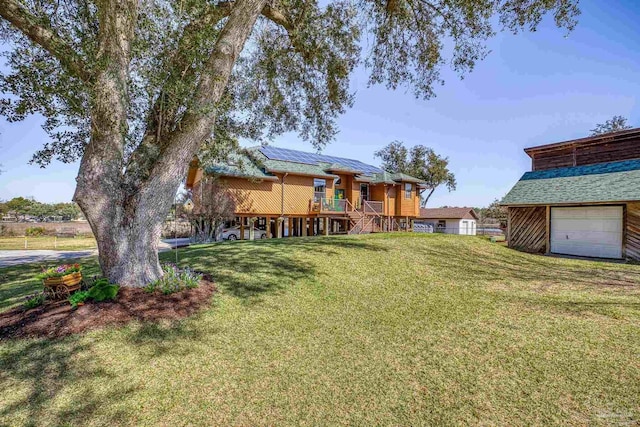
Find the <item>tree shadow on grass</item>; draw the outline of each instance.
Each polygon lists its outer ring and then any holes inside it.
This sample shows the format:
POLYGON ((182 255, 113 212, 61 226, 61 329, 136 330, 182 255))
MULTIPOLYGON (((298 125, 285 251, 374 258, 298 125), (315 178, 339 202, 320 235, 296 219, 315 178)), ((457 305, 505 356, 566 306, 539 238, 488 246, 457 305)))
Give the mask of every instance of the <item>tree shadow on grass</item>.
POLYGON ((577 285, 599 287, 636 289, 640 287, 640 268, 636 269, 623 264, 610 263, 606 264, 581 260, 564 260, 554 257, 548 257, 523 253, 507 248, 502 248, 488 256, 484 257, 479 253, 457 250, 450 246, 437 245, 435 246, 424 246, 416 249, 419 253, 424 255, 429 264, 434 267, 449 270, 453 272, 463 269, 468 280, 474 282, 492 281, 497 282, 521 281, 526 282, 546 282, 551 285, 577 285))
MULTIPOLYGON (((257 303, 264 294, 282 292, 286 289, 303 281, 308 282, 316 279, 318 272, 310 258, 305 257, 305 253, 311 253, 315 256, 337 257, 343 250, 358 251, 387 251, 385 247, 375 242, 351 237, 308 237, 306 238, 291 238, 254 241, 239 241, 192 247, 181 252, 179 263, 193 268, 211 275, 219 289, 249 303, 257 303)), ((172 254, 163 254, 163 260, 172 260, 172 254)))
POLYGON ((124 419, 124 414, 112 410, 113 405, 135 392, 135 388, 121 383, 114 389, 113 375, 99 365, 98 361, 91 357, 88 345, 80 343, 76 338, 60 341, 21 341, 6 346, 0 354, 0 382, 7 385, 17 383, 14 396, 20 396, 12 402, 0 403, 0 419, 11 420, 7 425, 18 425, 17 417, 26 417, 26 425, 58 425, 83 424, 99 411, 108 408, 110 412, 103 420, 108 424, 116 425, 124 419), (110 387, 102 389, 94 386, 96 378, 109 383, 110 387), (63 391, 68 392, 64 399, 57 400, 63 391))

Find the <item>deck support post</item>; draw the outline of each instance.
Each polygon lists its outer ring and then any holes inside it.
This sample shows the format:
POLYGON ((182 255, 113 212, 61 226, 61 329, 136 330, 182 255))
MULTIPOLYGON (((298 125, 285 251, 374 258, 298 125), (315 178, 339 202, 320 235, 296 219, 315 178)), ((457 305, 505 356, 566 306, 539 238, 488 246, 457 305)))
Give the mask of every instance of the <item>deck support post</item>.
POLYGON ((308 235, 308 221, 306 217, 302 218, 301 217, 302 229, 302 236, 305 237, 308 235))
POLYGON ((283 236, 283 230, 284 218, 280 217, 278 217, 276 221, 277 229, 277 238, 282 238, 283 236))
POLYGON ((270 239, 272 238, 272 234, 271 221, 272 217, 268 216, 266 218, 266 228, 267 238, 270 239))
POLYGON ((324 218, 325 223, 324 226, 324 234, 325 236, 329 236, 330 232, 329 228, 330 226, 330 218, 326 217, 327 218, 324 218))
POLYGON ((239 240, 244 240, 245 222, 245 217, 240 217, 240 233, 239 240))
POLYGON ((293 218, 291 217, 289 217, 288 222, 288 231, 287 235, 288 237, 292 237, 293 233, 293 218))

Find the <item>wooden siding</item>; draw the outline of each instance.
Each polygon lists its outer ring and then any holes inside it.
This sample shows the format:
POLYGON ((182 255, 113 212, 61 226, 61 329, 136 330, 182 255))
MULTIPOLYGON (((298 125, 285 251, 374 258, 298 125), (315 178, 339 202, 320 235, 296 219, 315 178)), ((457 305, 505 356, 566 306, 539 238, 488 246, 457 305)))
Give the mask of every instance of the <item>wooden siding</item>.
POLYGON ((241 214, 247 214, 261 212, 266 212, 276 214, 281 211, 281 186, 280 182, 266 181, 252 181, 240 178, 224 178, 220 180, 221 185, 228 187, 237 202, 236 213, 241 214))
POLYGON ((640 202, 636 202, 627 204, 626 215, 626 234, 625 249, 627 258, 636 260, 640 260, 640 202))
POLYGON ((538 152, 532 149, 530 153, 532 157, 532 171, 543 170, 565 167, 578 166, 609 162, 636 159, 640 159, 640 138, 636 137, 616 140, 609 140, 571 145, 548 149, 538 152))
POLYGON ((398 187, 395 185, 388 187, 388 208, 387 215, 390 216, 397 216, 396 201, 398 194, 398 187))
MULTIPOLYGON (((288 175, 285 179, 284 197, 285 205, 284 213, 287 214, 303 215, 309 213, 309 204, 314 195, 314 189, 313 185, 314 177, 292 175, 288 175)), ((328 178, 327 183, 333 185, 333 181, 328 178)))
POLYGON ((356 181, 353 176, 349 176, 347 180, 348 182, 347 189, 348 187, 347 193, 347 197, 353 206, 358 206, 359 201, 360 197, 360 187, 361 183, 356 181))
POLYGON ((547 249, 547 220, 546 207, 529 207, 517 208, 511 207, 508 209, 509 219, 509 232, 508 241, 509 247, 519 250, 532 253, 544 253, 547 249))
POLYGON ((416 201, 417 188, 415 184, 412 183, 411 197, 406 199, 405 194, 405 183, 401 183, 397 188, 397 216, 408 216, 413 217, 417 216, 416 201))
MULTIPOLYGON (((282 187, 281 182, 265 181, 256 181, 239 178, 223 178, 220 182, 229 188, 237 202, 236 214, 247 214, 280 215, 283 209, 282 200, 282 187)), ((309 203, 313 196, 313 177, 295 176, 290 175, 285 178, 284 191, 284 215, 305 215, 309 213, 309 203)))

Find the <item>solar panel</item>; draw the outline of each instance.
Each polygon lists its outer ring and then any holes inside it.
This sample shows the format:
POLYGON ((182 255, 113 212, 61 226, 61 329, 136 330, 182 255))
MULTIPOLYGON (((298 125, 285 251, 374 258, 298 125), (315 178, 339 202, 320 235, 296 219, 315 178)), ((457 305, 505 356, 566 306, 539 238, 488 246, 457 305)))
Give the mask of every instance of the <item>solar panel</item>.
POLYGON ((318 164, 319 162, 330 163, 335 163, 357 170, 362 171, 367 174, 381 173, 382 169, 369 165, 357 160, 299 151, 269 146, 264 146, 259 149, 269 160, 276 160, 287 161, 306 164, 318 164))

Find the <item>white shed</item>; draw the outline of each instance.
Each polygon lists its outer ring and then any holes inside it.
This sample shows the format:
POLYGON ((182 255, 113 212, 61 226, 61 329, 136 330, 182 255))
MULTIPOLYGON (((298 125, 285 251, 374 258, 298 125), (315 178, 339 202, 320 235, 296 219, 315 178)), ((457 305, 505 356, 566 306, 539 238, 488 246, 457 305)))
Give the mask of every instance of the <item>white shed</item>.
POLYGON ((432 224, 434 232, 450 234, 469 235, 476 235, 477 222, 478 216, 472 208, 462 207, 464 208, 424 208, 420 209, 420 215, 415 222, 426 224, 432 224))

